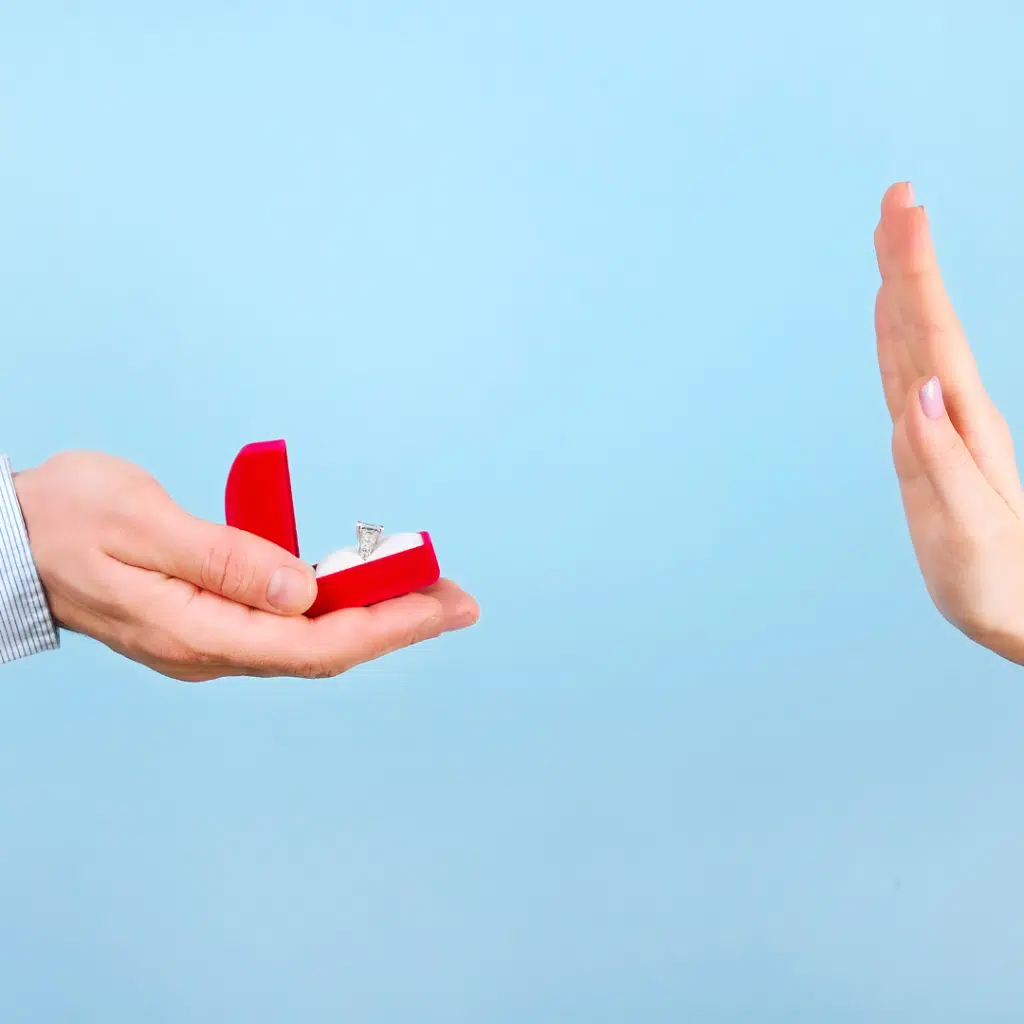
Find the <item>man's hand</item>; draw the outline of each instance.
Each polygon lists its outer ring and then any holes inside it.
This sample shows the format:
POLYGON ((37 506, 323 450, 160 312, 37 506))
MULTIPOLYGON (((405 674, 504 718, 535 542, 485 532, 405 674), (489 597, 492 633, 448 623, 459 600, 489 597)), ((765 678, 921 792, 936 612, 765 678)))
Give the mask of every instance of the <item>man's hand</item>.
POLYGON ((985 391, 968 344, 942 283, 923 207, 915 206, 910 185, 898 184, 887 191, 874 241, 883 282, 876 301, 877 349, 885 396, 893 422, 893 456, 914 548, 931 597, 946 618, 974 640, 1009 659, 1024 665, 1024 500, 1009 428, 985 391))
POLYGON ((68 452, 14 477, 36 563, 55 618, 65 628, 92 636, 122 654, 176 679, 199 681, 230 675, 328 677, 397 649, 473 623, 479 615, 475 601, 450 581, 370 608, 342 610, 311 621, 301 615, 313 602, 317 586, 312 568, 270 542, 242 531, 197 519, 179 508, 153 478, 132 464, 103 454, 68 452))

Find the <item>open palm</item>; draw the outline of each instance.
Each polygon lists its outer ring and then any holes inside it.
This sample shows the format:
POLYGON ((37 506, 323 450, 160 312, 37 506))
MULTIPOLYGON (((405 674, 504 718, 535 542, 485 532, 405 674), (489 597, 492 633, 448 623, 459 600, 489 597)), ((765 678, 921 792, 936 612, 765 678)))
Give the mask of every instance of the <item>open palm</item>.
POLYGON ((53 616, 64 628, 93 637, 118 652, 175 679, 198 681, 233 675, 328 677, 397 649, 473 624, 479 614, 475 600, 449 580, 442 580, 427 589, 366 608, 343 609, 313 620, 301 614, 311 606, 317 590, 313 569, 282 548, 252 534, 196 518, 175 504, 158 482, 139 467, 102 453, 64 452, 14 478, 38 572, 53 616))
POLYGON ((910 184, 896 184, 886 192, 874 241, 882 280, 876 303, 877 349, 886 402, 893 421, 892 451, 915 552, 931 597, 944 616, 975 641, 1018 663, 1024 663, 1024 501, 1009 428, 986 392, 962 328, 942 283, 924 208, 915 205, 910 184))

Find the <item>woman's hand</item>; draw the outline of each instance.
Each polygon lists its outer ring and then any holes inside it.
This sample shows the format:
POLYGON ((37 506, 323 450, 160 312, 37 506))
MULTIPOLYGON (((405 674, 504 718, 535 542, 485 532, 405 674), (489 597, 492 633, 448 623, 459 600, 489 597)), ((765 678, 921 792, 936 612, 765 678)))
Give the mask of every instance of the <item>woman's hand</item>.
POLYGON ((877 350, 886 400, 893 422, 893 457, 915 552, 930 595, 943 615, 972 639, 1011 660, 1024 665, 1024 500, 1009 428, 985 391, 965 336, 943 286, 923 207, 915 206, 910 184, 897 184, 886 193, 874 241, 882 280, 876 303, 877 350))
POLYGON ((179 508, 151 476, 130 463, 102 454, 69 452, 14 477, 35 560, 54 616, 64 628, 90 635, 120 653, 169 676, 194 682, 229 675, 328 677, 399 648, 472 624, 479 614, 474 599, 445 580, 426 590, 364 609, 343 610, 310 621, 301 615, 313 602, 317 586, 312 568, 277 546, 251 534, 195 518, 179 508))

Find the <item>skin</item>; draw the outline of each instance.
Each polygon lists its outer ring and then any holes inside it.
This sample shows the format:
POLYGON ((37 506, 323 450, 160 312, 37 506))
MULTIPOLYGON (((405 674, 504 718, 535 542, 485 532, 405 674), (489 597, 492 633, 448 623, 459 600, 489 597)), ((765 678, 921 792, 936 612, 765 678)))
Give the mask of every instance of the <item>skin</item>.
POLYGON ((117 652, 174 679, 196 681, 236 675, 263 676, 330 677, 395 650, 473 624, 479 615, 475 599, 445 579, 427 590, 363 609, 346 609, 311 620, 301 616, 316 597, 314 569, 277 546, 248 533, 195 518, 177 506, 155 479, 134 464, 95 452, 66 452, 14 477, 35 560, 55 618, 66 629, 92 636, 117 652))
POLYGON ((1024 498, 1009 428, 986 392, 964 333, 943 284, 923 207, 915 205, 909 184, 892 185, 884 198, 874 241, 882 282, 875 305, 878 358, 886 401, 893 423, 892 452, 912 541, 930 596, 944 617, 976 642, 1019 664, 1024 664, 1024 498))

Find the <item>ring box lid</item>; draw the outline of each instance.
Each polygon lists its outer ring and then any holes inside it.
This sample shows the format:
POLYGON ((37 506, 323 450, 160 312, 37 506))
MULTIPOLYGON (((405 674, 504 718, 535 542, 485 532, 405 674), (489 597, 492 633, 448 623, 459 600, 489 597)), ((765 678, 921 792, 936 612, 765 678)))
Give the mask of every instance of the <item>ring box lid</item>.
POLYGON ((228 525, 257 535, 278 545, 298 557, 299 547, 286 444, 283 439, 249 444, 240 450, 230 469, 225 492, 225 516, 228 525))

